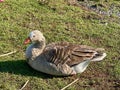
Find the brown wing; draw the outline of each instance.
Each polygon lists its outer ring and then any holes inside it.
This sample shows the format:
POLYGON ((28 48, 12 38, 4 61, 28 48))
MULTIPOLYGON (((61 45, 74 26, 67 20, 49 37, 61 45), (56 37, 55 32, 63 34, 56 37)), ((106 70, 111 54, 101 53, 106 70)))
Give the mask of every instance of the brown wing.
POLYGON ((55 43, 51 44, 46 47, 47 54, 46 54, 48 58, 47 59, 48 61, 53 63, 57 65, 57 64, 61 63, 59 64, 65 64, 65 63, 70 66, 77 64, 83 61, 88 59, 92 59, 97 53, 94 48, 84 45, 80 45, 72 44, 64 42, 60 42, 62 43, 55 43))

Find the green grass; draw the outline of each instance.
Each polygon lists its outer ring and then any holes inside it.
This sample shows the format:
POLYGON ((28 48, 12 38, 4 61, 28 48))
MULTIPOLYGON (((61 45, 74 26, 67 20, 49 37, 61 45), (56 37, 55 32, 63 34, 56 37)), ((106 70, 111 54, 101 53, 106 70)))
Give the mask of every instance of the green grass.
MULTIPOLYGON (((0 54, 6 53, 17 49, 17 53, 4 57, 0 57, 0 90, 16 90, 20 89, 27 80, 30 80, 24 90, 58 90, 62 88, 71 82, 78 77, 81 79, 78 82, 68 88, 67 90, 82 90, 111 89, 120 89, 120 33, 120 25, 118 22, 119 19, 116 17, 108 17, 99 15, 94 12, 85 10, 79 7, 67 5, 67 3, 62 0, 56 1, 58 0, 49 0, 49 3, 44 4, 40 4, 35 0, 6 0, 2 3, 0 3, 0 54), (106 49, 107 56, 104 61, 100 62, 91 63, 90 65, 84 73, 75 76, 69 77, 56 77, 44 74, 45 73, 38 72, 30 68, 27 64, 25 59, 24 52, 27 46, 24 46, 23 43, 24 39, 26 38, 30 31, 34 30, 36 29, 42 31, 46 38, 47 43, 62 41, 66 41, 75 43, 80 44, 85 44, 90 45, 96 47, 102 47, 106 49), (104 21, 108 23, 108 25, 103 24, 104 21)), ((118 3, 119 1, 114 2, 118 3)))

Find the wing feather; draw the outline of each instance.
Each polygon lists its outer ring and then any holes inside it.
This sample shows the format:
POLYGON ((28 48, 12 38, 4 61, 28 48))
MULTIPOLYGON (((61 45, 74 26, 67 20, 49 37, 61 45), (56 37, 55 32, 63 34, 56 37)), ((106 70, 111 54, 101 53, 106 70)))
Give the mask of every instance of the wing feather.
POLYGON ((65 63, 70 66, 77 64, 83 61, 88 59, 92 59, 97 53, 95 49, 89 46, 84 45, 80 45, 72 44, 64 42, 60 42, 62 43, 55 43, 49 44, 46 48, 46 49, 49 53, 48 54, 50 55, 47 55, 51 58, 48 59, 48 61, 53 63, 57 65, 60 64, 65 64, 65 63))

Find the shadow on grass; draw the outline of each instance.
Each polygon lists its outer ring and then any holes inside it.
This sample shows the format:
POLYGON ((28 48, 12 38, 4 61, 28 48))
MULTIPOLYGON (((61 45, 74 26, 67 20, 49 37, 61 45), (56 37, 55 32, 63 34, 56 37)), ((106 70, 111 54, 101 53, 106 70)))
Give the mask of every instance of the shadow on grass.
POLYGON ((6 72, 18 75, 31 76, 33 76, 43 78, 52 78, 56 76, 49 75, 41 72, 39 72, 34 70, 29 66, 25 60, 7 60, 9 61, 0 60, 0 72, 6 72))

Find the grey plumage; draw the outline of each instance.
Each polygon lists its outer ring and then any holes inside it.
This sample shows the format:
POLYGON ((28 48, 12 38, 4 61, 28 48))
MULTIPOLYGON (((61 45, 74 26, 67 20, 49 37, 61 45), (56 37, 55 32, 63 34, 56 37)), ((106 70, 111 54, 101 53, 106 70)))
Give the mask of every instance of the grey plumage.
POLYGON ((87 68, 88 64, 92 61, 99 61, 103 60, 106 55, 106 53, 104 53, 104 49, 100 48, 95 48, 85 45, 71 44, 73 43, 63 42, 53 43, 46 45, 45 44, 45 39, 41 32, 37 30, 31 32, 30 37, 31 41, 34 42, 34 43, 27 48, 26 53, 26 58, 28 58, 28 64, 33 68, 36 70, 46 73, 54 75, 71 75, 79 73, 81 73, 87 68))

